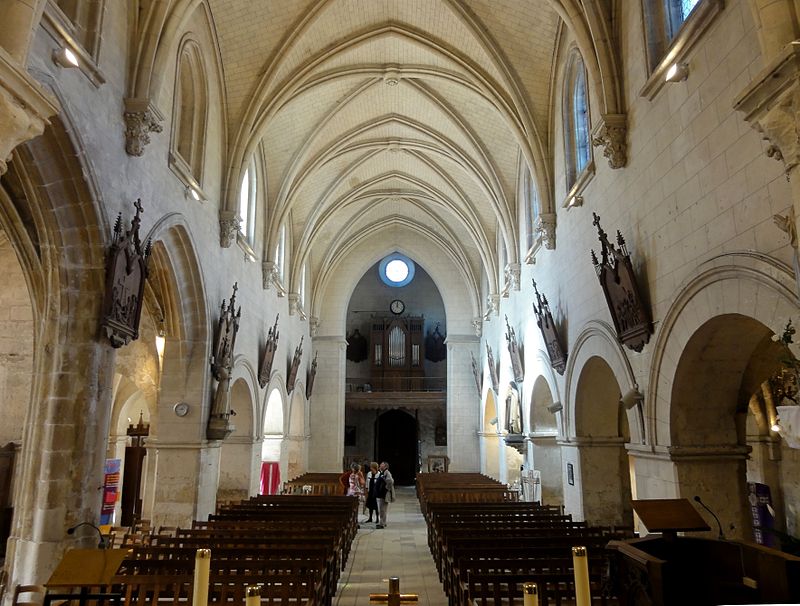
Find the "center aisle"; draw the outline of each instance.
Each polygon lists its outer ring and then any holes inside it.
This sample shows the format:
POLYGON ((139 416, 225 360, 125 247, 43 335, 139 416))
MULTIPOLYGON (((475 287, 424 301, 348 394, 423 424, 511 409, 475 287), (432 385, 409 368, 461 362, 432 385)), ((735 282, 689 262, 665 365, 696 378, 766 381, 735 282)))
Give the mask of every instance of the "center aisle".
MULTIPOLYGON (((447 606, 447 600, 427 545, 427 529, 419 507, 414 487, 396 487, 396 501, 389 507, 386 529, 375 529, 375 523, 362 523, 352 547, 347 567, 340 579, 337 593, 334 599, 334 606, 369 606, 369 593, 386 593, 388 589, 388 578, 392 576, 400 577, 400 593, 415 593, 419 595, 419 606, 447 606)), ((360 513, 358 519, 363 520, 366 516, 360 513)))

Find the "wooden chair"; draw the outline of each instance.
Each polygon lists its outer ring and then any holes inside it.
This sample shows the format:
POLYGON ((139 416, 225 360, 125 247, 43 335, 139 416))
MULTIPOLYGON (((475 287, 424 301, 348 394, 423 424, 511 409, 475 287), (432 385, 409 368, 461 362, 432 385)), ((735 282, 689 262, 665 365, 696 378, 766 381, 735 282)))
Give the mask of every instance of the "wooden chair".
POLYGON ((46 591, 45 587, 41 585, 17 585, 14 591, 12 605, 15 606, 40 606, 43 604, 46 591), (28 594, 27 599, 20 600, 20 596, 24 594, 28 594))

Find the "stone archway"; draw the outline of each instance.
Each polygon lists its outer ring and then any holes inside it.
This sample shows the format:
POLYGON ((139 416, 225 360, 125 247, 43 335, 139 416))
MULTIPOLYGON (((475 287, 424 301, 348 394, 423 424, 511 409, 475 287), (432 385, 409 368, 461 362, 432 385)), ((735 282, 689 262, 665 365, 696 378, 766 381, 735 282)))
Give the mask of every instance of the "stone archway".
POLYGON ((558 429, 555 413, 551 410, 554 400, 548 383, 544 376, 540 375, 535 379, 530 400, 530 432, 531 458, 534 469, 539 471, 541 475, 541 503, 563 505, 564 499, 561 448, 558 444, 558 429))
POLYGON ((576 513, 591 524, 618 525, 633 526, 631 498, 630 467, 624 446, 630 439, 627 417, 620 403, 622 391, 613 371, 607 362, 599 356, 591 356, 581 368, 575 392, 575 409, 576 448, 569 451, 571 456, 566 457, 566 466, 572 465, 572 471, 566 469, 565 502, 567 511, 576 513))
POLYGON ((262 468, 261 489, 261 494, 274 494, 275 481, 269 481, 270 477, 274 479, 276 472, 281 481, 288 478, 282 478, 279 471, 280 467, 282 445, 284 436, 284 397, 279 388, 275 387, 270 390, 266 401, 262 433, 263 439, 261 453, 262 468))
POLYGON ((481 454, 481 472, 497 479, 500 479, 500 449, 504 447, 498 430, 499 420, 496 398, 493 390, 489 389, 486 393, 482 423, 482 430, 480 434, 481 454))
POLYGON ((245 379, 239 378, 231 385, 230 400, 231 410, 236 412, 232 423, 235 428, 232 434, 222 442, 220 456, 220 472, 217 490, 217 503, 247 499, 258 492, 258 477, 257 468, 254 464, 253 411, 253 399, 250 388, 245 379))

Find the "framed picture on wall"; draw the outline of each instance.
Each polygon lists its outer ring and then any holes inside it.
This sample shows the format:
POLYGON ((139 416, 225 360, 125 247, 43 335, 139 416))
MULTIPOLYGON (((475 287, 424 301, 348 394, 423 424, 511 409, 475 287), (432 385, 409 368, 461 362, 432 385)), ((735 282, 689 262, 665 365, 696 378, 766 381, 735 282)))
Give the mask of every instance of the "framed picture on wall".
POLYGON ((352 425, 346 425, 344 433, 344 446, 356 446, 356 426, 352 425))
POLYGON ((568 484, 574 486, 574 471, 573 464, 571 463, 567 463, 567 476, 568 484))
POLYGON ((435 427, 434 438, 434 442, 436 446, 447 446, 447 434, 446 427, 442 425, 438 425, 435 427))

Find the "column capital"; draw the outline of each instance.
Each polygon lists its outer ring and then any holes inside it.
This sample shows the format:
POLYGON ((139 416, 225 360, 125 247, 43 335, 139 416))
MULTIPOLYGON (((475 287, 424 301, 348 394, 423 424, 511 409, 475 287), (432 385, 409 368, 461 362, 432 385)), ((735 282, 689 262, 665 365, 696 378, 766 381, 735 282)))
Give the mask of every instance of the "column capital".
POLYGON ((40 84, 2 48, 0 48, 0 176, 7 171, 7 163, 15 147, 42 134, 50 116, 55 115, 60 109, 58 102, 42 88, 40 84))
POLYGON ((627 119, 626 114, 603 114, 600 121, 592 131, 592 145, 603 147, 603 155, 607 158, 610 168, 615 169, 623 168, 627 163, 627 119))
POLYGON ((744 119, 770 143, 766 151, 767 155, 783 162, 787 176, 800 162, 800 41, 794 41, 786 46, 756 77, 734 101, 734 109, 744 113, 744 119))

